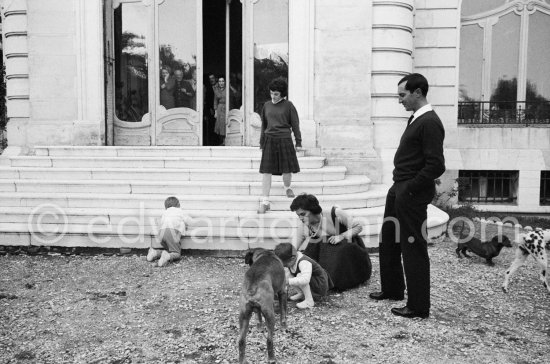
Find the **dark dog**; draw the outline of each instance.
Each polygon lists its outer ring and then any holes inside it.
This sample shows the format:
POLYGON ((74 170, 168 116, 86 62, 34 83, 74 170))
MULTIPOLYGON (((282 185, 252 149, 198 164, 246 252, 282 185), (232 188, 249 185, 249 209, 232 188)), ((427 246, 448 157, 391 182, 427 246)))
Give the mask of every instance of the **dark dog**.
POLYGON ((456 251, 458 258, 461 258, 460 252, 466 257, 471 257, 466 253, 468 249, 469 250, 477 255, 486 259, 488 265, 495 265, 492 261, 493 258, 499 255, 503 247, 510 247, 512 246, 511 242, 507 236, 503 235, 495 235, 491 240, 487 242, 483 242, 476 238, 472 238, 468 241, 463 243, 458 243, 456 251))
POLYGON ((240 329, 239 346, 239 363, 246 363, 245 358, 246 338, 248 331, 249 323, 252 313, 256 312, 260 326, 262 319, 262 314, 265 319, 268 333, 267 340, 267 344, 268 358, 270 363, 276 363, 273 347, 273 334, 275 325, 274 296, 277 293, 280 307, 280 319, 282 328, 286 329, 287 300, 286 279, 283 265, 280 259, 271 251, 259 248, 247 252, 245 258, 245 262, 251 266, 245 274, 243 286, 240 298, 240 308, 239 325, 240 329))

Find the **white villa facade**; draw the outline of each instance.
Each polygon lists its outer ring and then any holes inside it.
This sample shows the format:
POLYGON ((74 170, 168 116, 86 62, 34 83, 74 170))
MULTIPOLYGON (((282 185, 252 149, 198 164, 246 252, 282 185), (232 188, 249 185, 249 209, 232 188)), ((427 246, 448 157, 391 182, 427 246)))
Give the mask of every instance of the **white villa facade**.
POLYGON ((281 74, 289 79, 289 99, 297 106, 306 154, 325 156, 327 166, 346 166, 348 175, 366 175, 373 184, 391 184, 392 159, 409 114, 398 103, 396 91, 398 79, 411 72, 423 73, 431 83, 428 98, 446 128, 445 151, 447 168, 441 188, 451 188, 457 176, 467 186, 460 199, 493 210, 550 214, 550 51, 550 1, 540 0, 338 0, 45 0, 3 0, 2 5, 2 36, 7 77, 7 146, 3 158, 36 154, 35 146, 209 146, 203 130, 206 113, 204 85, 209 73, 221 74, 239 90, 240 101, 226 107, 228 120, 226 146, 258 146, 258 111, 266 76, 281 74), (168 107, 163 100, 160 68, 183 69, 186 79, 196 85, 192 103, 184 107, 168 107))

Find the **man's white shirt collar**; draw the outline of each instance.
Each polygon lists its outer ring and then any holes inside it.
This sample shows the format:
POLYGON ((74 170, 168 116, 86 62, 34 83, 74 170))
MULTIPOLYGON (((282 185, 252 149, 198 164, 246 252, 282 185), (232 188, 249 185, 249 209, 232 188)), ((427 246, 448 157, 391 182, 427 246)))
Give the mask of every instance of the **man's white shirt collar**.
POLYGON ((409 125, 413 123, 417 118, 426 113, 430 111, 433 111, 431 104, 427 104, 425 105, 417 110, 417 111, 413 113, 413 118, 409 124, 409 125))

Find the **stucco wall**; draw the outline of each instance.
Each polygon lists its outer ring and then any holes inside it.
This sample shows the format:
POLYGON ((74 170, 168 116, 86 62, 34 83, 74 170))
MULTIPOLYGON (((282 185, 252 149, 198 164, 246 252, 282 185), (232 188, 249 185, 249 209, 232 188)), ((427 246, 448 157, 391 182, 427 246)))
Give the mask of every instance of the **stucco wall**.
POLYGON ((102 0, 9 0, 4 2, 4 13, 8 14, 7 18, 17 19, 20 37, 7 38, 6 46, 19 49, 20 57, 14 56, 7 70, 8 86, 12 91, 13 102, 8 103, 9 118, 8 129, 8 142, 10 147, 19 146, 25 149, 41 144, 60 145, 96 145, 101 143, 104 134, 102 52, 102 0), (18 10, 17 16, 10 16, 9 12, 18 10))
MULTIPOLYGON (((460 0, 416 0, 413 63, 414 71, 424 74, 430 82, 429 100, 443 121, 446 131, 445 150, 447 175, 458 176, 458 170, 519 170, 518 200, 516 205, 486 205, 480 207, 492 210, 534 212, 550 212, 550 207, 539 206, 540 182, 540 170, 550 170, 550 127, 477 127, 457 125, 458 101, 458 69, 460 38, 460 0)), ((450 189, 452 178, 444 178, 450 184, 440 186, 444 189, 450 189)))
POLYGON ((318 145, 327 157, 329 164, 345 165, 351 174, 366 174, 374 180, 379 179, 380 161, 374 149, 374 138, 370 99, 371 95, 370 81, 371 69, 372 31, 370 21, 372 17, 372 5, 370 1, 356 0, 347 0, 339 1, 337 7, 332 0, 317 0, 315 8, 315 45, 314 118, 317 124, 318 145))

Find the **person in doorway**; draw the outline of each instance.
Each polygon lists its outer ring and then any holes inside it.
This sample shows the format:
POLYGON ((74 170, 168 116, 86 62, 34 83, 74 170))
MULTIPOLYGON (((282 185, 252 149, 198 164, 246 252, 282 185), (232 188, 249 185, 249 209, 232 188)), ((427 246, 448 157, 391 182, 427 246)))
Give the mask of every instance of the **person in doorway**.
POLYGON ((214 74, 210 73, 204 78, 207 79, 208 83, 204 85, 204 104, 203 127, 203 135, 204 145, 214 145, 215 134, 214 131, 215 120, 214 116, 215 112, 213 108, 214 102, 214 91, 217 86, 217 79, 214 74))
POLYGON ((218 77, 218 83, 216 88, 214 88, 214 101, 213 105, 215 112, 214 116, 216 120, 214 131, 218 136, 219 141, 219 145, 225 145, 226 125, 226 91, 225 76, 218 77))
POLYGON ((264 103, 261 113, 262 123, 261 127, 260 146, 262 154, 259 172, 263 174, 262 187, 262 193, 258 213, 262 214, 270 209, 269 199, 272 181, 272 175, 282 175, 285 193, 288 198, 296 197, 291 187, 292 173, 299 173, 300 169, 296 153, 302 149, 302 140, 300 131, 298 114, 293 104, 286 99, 288 86, 286 80, 277 77, 269 85, 271 100, 264 103), (296 141, 296 150, 292 140, 291 133, 293 133, 296 141))
POLYGON ((161 68, 160 91, 160 104, 166 108, 167 110, 175 107, 174 92, 175 83, 174 79, 172 75, 170 75, 170 70, 166 67, 161 68))
POLYGON ((175 107, 182 107, 191 108, 191 101, 194 96, 194 91, 190 83, 186 80, 184 80, 184 73, 182 69, 178 69, 174 72, 175 78, 174 96, 175 102, 175 107))
POLYGON ((381 291, 371 293, 370 298, 377 300, 389 299, 398 300, 404 299, 405 286, 408 292, 407 303, 404 307, 390 309, 394 315, 410 318, 417 317, 428 318, 430 309, 430 265, 427 246, 427 207, 435 194, 435 179, 442 175, 445 170, 443 147, 445 132, 441 121, 427 100, 428 82, 424 76, 415 72, 402 78, 398 83, 399 102, 409 111, 413 111, 394 157, 393 184, 387 195, 379 246, 381 286, 381 291))

